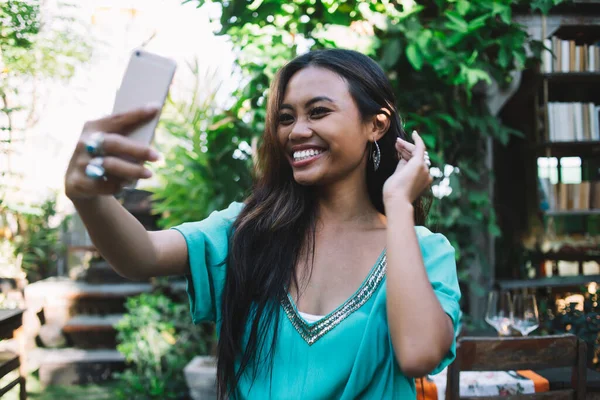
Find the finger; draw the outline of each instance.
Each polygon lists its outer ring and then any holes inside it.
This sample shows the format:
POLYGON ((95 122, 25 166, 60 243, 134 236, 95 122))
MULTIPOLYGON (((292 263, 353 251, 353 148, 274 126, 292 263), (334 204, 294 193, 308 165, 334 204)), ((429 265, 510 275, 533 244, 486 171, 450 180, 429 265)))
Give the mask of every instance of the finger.
POLYGON ((108 116, 97 120, 88 122, 84 127, 84 131, 88 132, 93 131, 113 132, 123 134, 127 133, 137 126, 149 121, 156 116, 159 109, 159 107, 155 105, 149 105, 149 106, 137 109, 129 112, 114 114, 108 116))
POLYGON ((409 161, 412 157, 412 151, 408 150, 398 141, 397 141, 395 146, 397 151, 402 159, 409 161))
MULTIPOLYGON (((105 171, 106 175, 119 179, 127 181, 133 180, 150 178, 152 175, 151 171, 144 167, 143 165, 121 159, 117 157, 109 156, 103 158, 102 165, 105 171)), ((84 156, 79 162, 80 170, 84 171, 89 161, 84 156)))
POLYGON ((417 159, 420 162, 424 160, 425 152, 425 145, 423 141, 416 131, 413 131, 412 136, 413 139, 415 143, 415 148, 413 152, 413 158, 417 159))
POLYGON ((411 153, 414 151, 415 145, 399 137, 398 139, 397 137, 397 143, 403 148, 407 151, 411 153))
POLYGON ((152 177, 152 172, 143 166, 143 165, 127 161, 117 157, 109 157, 104 157, 103 166, 107 174, 129 181, 129 180, 146 179, 152 177))
POLYGON ((104 153, 132 158, 139 161, 156 161, 159 159, 159 155, 157 151, 145 145, 139 143, 119 134, 107 133, 104 136, 103 149, 104 153))

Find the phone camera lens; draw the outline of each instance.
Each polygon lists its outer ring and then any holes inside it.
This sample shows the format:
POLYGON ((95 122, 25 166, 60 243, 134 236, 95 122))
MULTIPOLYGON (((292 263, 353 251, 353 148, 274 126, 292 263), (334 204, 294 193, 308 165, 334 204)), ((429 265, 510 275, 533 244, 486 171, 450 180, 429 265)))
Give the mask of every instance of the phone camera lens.
POLYGON ((135 54, 136 56, 140 56, 141 52, 140 54, 140 51, 136 51, 135 54))

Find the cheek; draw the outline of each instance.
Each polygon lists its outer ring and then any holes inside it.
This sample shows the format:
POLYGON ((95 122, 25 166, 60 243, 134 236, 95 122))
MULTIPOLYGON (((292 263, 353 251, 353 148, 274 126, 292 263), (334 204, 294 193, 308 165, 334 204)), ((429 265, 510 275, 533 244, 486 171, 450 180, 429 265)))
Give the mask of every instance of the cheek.
POLYGON ((334 157, 350 162, 355 162, 360 161, 365 153, 368 145, 367 141, 362 136, 351 134, 343 134, 331 145, 332 154, 334 157))
POLYGON ((277 138, 280 145, 285 147, 287 143, 290 131, 290 129, 289 128, 284 126, 285 127, 279 127, 277 130, 277 138))

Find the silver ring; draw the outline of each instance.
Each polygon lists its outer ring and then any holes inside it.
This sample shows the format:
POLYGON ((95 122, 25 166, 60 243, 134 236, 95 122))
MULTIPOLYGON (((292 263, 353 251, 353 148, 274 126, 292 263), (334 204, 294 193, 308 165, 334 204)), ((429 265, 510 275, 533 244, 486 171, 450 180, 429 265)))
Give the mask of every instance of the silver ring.
POLYGON ((91 160, 87 165, 85 171, 86 176, 93 180, 106 180, 105 172, 105 168, 103 167, 103 163, 104 159, 101 157, 96 157, 91 160))
POLYGON ((85 143, 86 150, 90 155, 95 156, 100 156, 104 154, 103 144, 104 142, 104 134, 101 132, 93 132, 88 138, 84 143, 85 143))

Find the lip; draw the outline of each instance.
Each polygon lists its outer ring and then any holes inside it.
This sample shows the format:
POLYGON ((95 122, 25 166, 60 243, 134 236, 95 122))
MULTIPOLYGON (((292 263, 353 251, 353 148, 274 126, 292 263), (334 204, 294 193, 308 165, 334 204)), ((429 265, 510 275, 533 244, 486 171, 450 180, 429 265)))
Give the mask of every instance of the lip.
POLYGON ((318 159, 328 151, 324 147, 308 144, 303 144, 301 145, 296 145, 291 147, 291 151, 288 154, 291 166, 295 168, 300 168, 308 165, 312 163, 318 159), (310 150, 308 149, 313 149, 321 151, 321 153, 299 161, 294 160, 293 153, 299 151, 310 150))
POLYGON ((327 150, 320 149, 324 151, 318 154, 302 160, 297 161, 293 159, 293 156, 290 156, 290 162, 293 168, 299 168, 304 167, 312 163, 317 160, 327 152, 327 150))
POLYGON ((290 154, 292 154, 297 151, 300 151, 312 149, 323 150, 323 151, 327 150, 324 147, 310 144, 304 144, 300 145, 296 145, 292 146, 290 150, 290 154))

